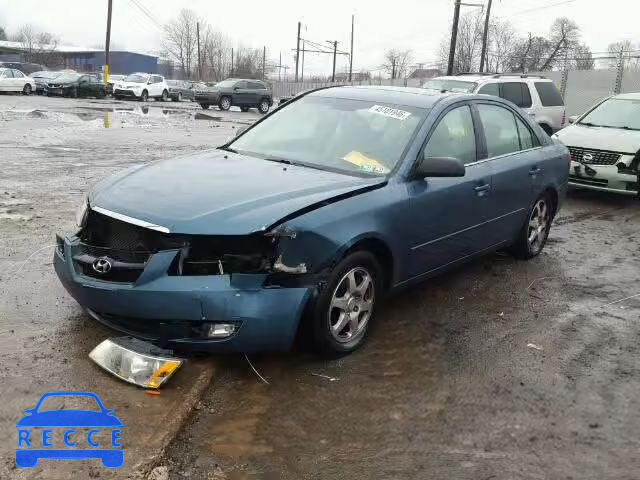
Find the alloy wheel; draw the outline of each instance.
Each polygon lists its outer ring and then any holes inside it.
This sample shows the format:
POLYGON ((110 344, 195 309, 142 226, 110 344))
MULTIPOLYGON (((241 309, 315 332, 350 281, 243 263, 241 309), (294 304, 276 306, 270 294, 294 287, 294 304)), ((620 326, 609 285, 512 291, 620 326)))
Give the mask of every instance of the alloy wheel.
POLYGON ((548 205, 545 199, 539 199, 536 203, 531 213, 528 225, 527 234, 527 239, 530 251, 534 254, 538 253, 542 247, 548 233, 550 220, 550 214, 548 205))
POLYGON ((372 275, 364 267, 355 267, 347 272, 338 283, 333 293, 328 312, 328 322, 331 334, 335 340, 341 343, 351 342, 365 331, 368 322, 373 312, 375 296, 375 287, 372 275))
POLYGON ((229 109, 231 105, 230 104, 230 100, 226 97, 222 99, 221 103, 222 107, 224 110, 228 110, 229 109))

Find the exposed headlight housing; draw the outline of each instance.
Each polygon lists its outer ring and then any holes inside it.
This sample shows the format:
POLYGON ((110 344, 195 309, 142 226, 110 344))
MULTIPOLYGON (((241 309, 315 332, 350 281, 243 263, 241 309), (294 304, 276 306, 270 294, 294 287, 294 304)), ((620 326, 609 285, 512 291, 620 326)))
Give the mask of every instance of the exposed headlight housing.
POLYGON ((76 224, 79 228, 83 228, 86 224, 87 219, 89 210, 89 204, 87 195, 84 195, 81 204, 76 211, 76 224))
POLYGON ((89 355, 91 359, 101 367, 124 381, 146 388, 157 389, 169 379, 182 365, 185 361, 170 356, 170 352, 138 339, 130 337, 122 337, 105 340, 92 350, 89 355))

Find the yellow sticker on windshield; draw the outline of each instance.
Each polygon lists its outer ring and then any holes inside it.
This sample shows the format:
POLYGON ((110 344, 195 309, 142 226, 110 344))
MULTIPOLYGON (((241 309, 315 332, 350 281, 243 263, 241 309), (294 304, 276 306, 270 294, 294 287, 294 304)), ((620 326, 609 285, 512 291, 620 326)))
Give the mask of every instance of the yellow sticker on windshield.
POLYGON ((358 166, 363 170, 369 172, 381 174, 386 174, 390 170, 378 161, 372 158, 368 157, 360 152, 356 151, 352 151, 342 158, 348 162, 358 166))

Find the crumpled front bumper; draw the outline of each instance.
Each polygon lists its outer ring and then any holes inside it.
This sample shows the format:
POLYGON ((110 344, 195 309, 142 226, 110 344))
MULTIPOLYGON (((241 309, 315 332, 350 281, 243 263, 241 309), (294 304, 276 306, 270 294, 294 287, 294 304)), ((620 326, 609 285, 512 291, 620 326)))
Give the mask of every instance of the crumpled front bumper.
POLYGON ((133 283, 120 283, 103 281, 78 273, 73 257, 81 246, 78 237, 68 235, 54 252, 54 266, 59 279, 70 295, 96 319, 121 332, 168 346, 192 350, 213 352, 222 351, 287 351, 292 346, 303 310, 313 291, 312 287, 289 288, 264 286, 267 274, 248 274, 189 276, 172 276, 167 273, 179 250, 167 250, 151 255, 140 277, 133 283), (235 333, 225 338, 203 338, 194 334, 203 324, 212 322, 233 322, 237 327, 235 333))
POLYGON ((616 165, 585 165, 575 161, 572 161, 570 166, 569 185, 574 187, 591 189, 601 191, 633 195, 638 193, 638 175, 631 173, 620 173, 616 165))

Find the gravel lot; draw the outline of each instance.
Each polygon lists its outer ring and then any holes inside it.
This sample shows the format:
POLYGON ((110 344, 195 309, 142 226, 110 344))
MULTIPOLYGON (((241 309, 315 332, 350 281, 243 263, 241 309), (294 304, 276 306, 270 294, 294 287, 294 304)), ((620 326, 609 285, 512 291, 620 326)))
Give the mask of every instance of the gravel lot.
MULTIPOLYGON (((640 470, 640 319, 640 203, 637 199, 575 190, 557 218, 544 254, 526 263, 498 253, 393 296, 380 309, 369 343, 355 354, 337 361, 324 361, 305 353, 250 357, 269 384, 263 384, 240 354, 213 358, 219 376, 204 394, 182 433, 173 441, 162 464, 168 466, 171 478, 236 479, 414 478, 419 479, 636 479, 640 470)), ((108 378, 90 364, 85 352, 110 333, 89 320, 57 282, 50 260, 54 233, 72 228, 74 211, 87 185, 129 165, 214 147, 232 136, 235 128, 259 118, 256 113, 202 111, 190 103, 148 103, 143 111, 139 103, 3 95, 0 99, 0 378, 3 393, 0 408, 0 440, 8 453, 0 465, 0 479, 17 473, 11 469, 16 420, 54 381, 57 389, 89 383, 99 395, 116 386, 124 404, 146 408, 147 395, 108 378)), ((188 377, 176 377, 176 385, 188 388, 188 377)), ((98 469, 102 478, 123 474, 98 469)))

